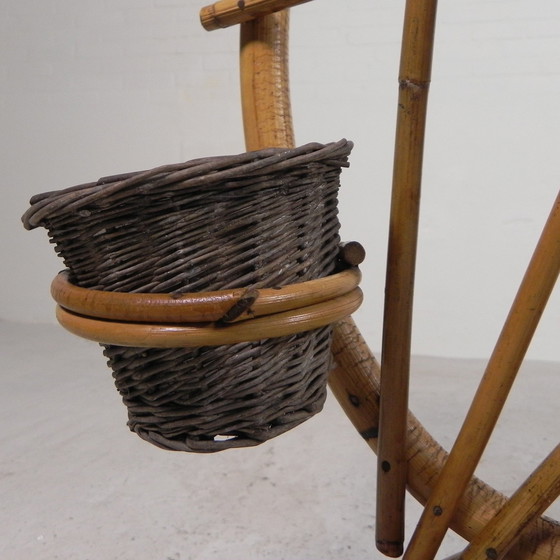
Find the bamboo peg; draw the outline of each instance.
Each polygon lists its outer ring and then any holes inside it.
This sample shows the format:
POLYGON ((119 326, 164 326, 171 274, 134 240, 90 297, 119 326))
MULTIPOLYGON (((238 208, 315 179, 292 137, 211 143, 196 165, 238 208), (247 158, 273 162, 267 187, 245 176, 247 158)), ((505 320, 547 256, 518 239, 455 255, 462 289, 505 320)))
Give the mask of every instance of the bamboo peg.
POLYGON ((421 2, 408 0, 406 4, 399 81, 399 94, 386 280, 381 372, 380 434, 379 432, 376 525, 376 546, 386 556, 396 557, 402 555, 404 536, 404 505, 406 489, 406 438, 414 281, 419 214, 424 137, 437 4, 437 0, 421 2))
POLYGON ((512 496, 507 503, 470 543, 459 557, 459 560, 502 560, 516 540, 532 520, 545 511, 550 504, 560 495, 560 443, 554 449, 512 496))
POLYGON ((404 557, 407 560, 430 560, 435 556, 456 509, 459 500, 482 455, 502 409, 560 271, 560 196, 559 192, 539 240, 474 398, 448 459, 428 501, 404 557))
POLYGON ((229 27, 238 24, 243 23, 304 3, 311 1, 309 0, 222 0, 202 8, 200 12, 200 20, 203 27, 208 31, 229 27))
POLYGON ((346 265, 353 266, 357 266, 363 262, 365 258, 366 254, 364 247, 358 242, 354 241, 344 242, 339 244, 339 250, 338 259, 346 265))

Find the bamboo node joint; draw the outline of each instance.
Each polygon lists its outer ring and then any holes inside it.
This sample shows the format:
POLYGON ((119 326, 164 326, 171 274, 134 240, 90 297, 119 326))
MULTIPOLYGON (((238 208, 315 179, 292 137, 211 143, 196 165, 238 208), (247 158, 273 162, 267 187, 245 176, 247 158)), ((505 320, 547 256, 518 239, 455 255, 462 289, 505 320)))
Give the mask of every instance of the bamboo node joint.
POLYGON ((401 89, 409 89, 413 91, 417 91, 429 89, 430 81, 422 81, 411 79, 399 79, 399 85, 401 89))

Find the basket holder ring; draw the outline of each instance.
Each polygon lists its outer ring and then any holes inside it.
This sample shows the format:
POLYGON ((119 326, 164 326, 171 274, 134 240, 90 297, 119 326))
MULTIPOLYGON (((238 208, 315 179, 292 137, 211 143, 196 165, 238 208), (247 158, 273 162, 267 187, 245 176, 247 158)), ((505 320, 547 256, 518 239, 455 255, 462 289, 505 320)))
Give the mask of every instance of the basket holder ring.
POLYGON ((73 334, 104 344, 124 346, 160 348, 214 346, 247 342, 299 333, 328 325, 342 319, 357 310, 364 298, 358 285, 362 275, 355 265, 324 278, 274 288, 257 290, 251 288, 176 295, 111 292, 86 289, 74 285, 70 282, 66 271, 58 273, 51 286, 51 293, 58 304, 56 312, 59 323, 73 334))

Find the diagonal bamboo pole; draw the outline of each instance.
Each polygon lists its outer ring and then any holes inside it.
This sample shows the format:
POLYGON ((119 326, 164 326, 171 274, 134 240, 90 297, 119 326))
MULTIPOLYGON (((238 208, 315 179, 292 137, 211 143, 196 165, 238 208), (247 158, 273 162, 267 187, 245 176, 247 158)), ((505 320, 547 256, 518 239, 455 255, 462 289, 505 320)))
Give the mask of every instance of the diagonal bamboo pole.
POLYGON ((403 553, 406 482, 406 441, 414 282, 416 260, 424 141, 437 5, 437 0, 408 0, 406 4, 399 78, 399 93, 386 279, 381 371, 381 392, 377 482, 376 547, 387 556, 398 557, 403 553))
POLYGON ((459 557, 460 560, 502 560, 505 556, 517 538, 531 521, 546 510, 549 505, 560 495, 560 443, 554 449, 523 484, 512 496, 508 502, 472 541, 459 557))
POLYGON ((452 450, 426 506, 404 557, 407 560, 431 560, 435 556, 456 509, 458 503, 479 461, 494 428, 560 271, 560 196, 559 192, 544 228, 485 372, 452 450))
MULTIPOLYGON (((281 20, 265 18, 257 24, 242 30, 243 39, 242 46, 250 51, 275 51, 256 56, 241 56, 242 97, 252 99, 262 96, 275 101, 269 105, 261 103, 244 117, 247 149, 258 149, 259 130, 267 131, 264 145, 293 146, 293 135, 287 79, 287 63, 288 18, 285 14, 281 20), (254 72, 260 74, 257 80, 249 79, 254 72), (269 92, 276 89, 281 99, 269 92)), ((336 323, 334 331, 333 352, 338 366, 331 373, 329 385, 345 413, 373 451, 377 452, 380 375, 379 365, 351 317, 336 323)), ((410 493, 422 504, 426 503, 447 457, 445 451, 409 412, 407 445, 408 485, 410 493)), ((465 539, 471 540, 506 503, 506 497, 474 476, 469 482, 452 520, 452 528, 465 539)), ((560 524, 548 518, 537 518, 508 553, 508 560, 560 560, 560 524)))

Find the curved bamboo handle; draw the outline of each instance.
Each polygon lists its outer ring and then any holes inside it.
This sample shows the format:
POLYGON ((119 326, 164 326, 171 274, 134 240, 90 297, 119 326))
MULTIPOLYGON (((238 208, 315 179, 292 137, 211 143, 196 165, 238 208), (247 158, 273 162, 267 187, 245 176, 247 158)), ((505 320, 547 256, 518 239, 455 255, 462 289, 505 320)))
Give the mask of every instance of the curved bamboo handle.
POLYGON ((243 121, 246 147, 248 151, 256 150, 267 147, 295 147, 289 90, 288 43, 289 10, 285 10, 241 25, 240 64, 243 121))

